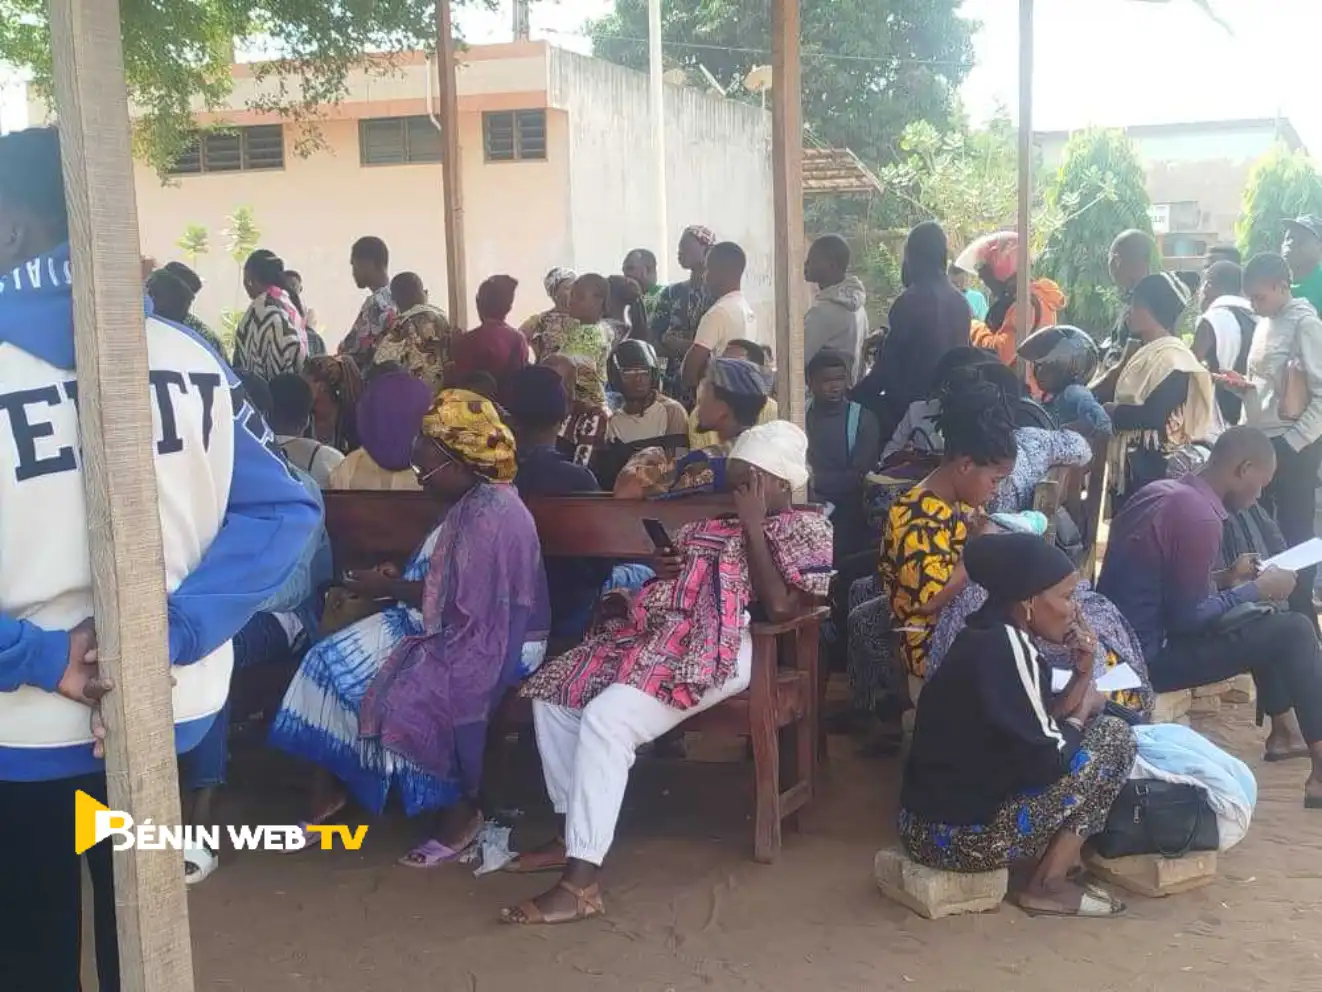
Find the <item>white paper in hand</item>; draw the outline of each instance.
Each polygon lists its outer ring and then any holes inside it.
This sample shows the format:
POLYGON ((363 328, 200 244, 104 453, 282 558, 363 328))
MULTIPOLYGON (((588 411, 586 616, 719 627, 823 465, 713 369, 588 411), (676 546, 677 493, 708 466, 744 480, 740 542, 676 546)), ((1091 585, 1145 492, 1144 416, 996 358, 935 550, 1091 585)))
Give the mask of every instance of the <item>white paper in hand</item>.
POLYGON ((1275 567, 1288 571, 1295 572, 1322 563, 1322 539, 1314 537, 1263 562, 1263 567, 1275 567))
MULTIPOLYGON (((1095 688, 1100 692, 1107 693, 1141 687, 1141 680, 1136 671, 1127 663, 1122 663, 1108 669, 1095 679, 1095 688)), ((1063 692, 1073 677, 1073 670, 1052 668, 1052 693, 1063 692)))

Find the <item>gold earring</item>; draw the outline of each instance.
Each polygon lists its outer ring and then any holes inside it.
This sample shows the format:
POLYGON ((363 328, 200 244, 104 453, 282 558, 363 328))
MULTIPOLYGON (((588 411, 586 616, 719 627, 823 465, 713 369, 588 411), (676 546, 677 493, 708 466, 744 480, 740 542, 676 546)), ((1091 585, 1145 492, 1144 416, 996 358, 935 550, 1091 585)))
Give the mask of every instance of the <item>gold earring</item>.
POLYGON ((1033 608, 1032 601, 1030 600, 1025 602, 1025 614, 1026 612, 1025 620, 1026 624, 1031 624, 1033 613, 1033 608))

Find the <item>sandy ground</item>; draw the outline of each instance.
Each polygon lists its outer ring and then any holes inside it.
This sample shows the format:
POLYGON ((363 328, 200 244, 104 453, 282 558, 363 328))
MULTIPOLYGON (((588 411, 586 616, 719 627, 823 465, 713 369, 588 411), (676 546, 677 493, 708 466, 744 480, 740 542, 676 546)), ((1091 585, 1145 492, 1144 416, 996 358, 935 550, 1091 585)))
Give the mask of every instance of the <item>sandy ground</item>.
MULTIPOLYGON (((515 929, 496 922, 499 908, 540 891, 538 878, 498 875, 477 879, 460 866, 417 872, 392 863, 414 838, 414 826, 398 815, 373 824, 362 853, 226 853, 222 868, 189 896, 198 989, 264 992, 391 992, 420 989, 460 992, 619 990, 678 992, 693 990, 1059 990, 1318 990, 1322 988, 1322 817, 1300 805, 1306 766, 1261 764, 1261 732, 1252 726, 1251 707, 1240 705, 1202 722, 1199 728, 1250 761, 1260 778, 1260 803, 1250 838, 1221 860, 1220 879, 1209 888, 1163 900, 1131 899, 1128 917, 1110 921, 1029 919, 1006 904, 998 913, 928 922, 881 898, 870 876, 874 850, 891 839, 899 761, 866 762, 851 756, 848 740, 836 739, 827 787, 774 867, 749 860, 749 766, 642 761, 636 770, 607 882, 608 918, 561 928, 515 929)), ((296 815, 296 772, 258 751, 239 760, 225 812, 246 822, 287 822, 296 815)), ((521 835, 539 841, 550 825, 541 809, 531 809, 521 835)), ((524 768, 521 802, 537 802, 524 768)))

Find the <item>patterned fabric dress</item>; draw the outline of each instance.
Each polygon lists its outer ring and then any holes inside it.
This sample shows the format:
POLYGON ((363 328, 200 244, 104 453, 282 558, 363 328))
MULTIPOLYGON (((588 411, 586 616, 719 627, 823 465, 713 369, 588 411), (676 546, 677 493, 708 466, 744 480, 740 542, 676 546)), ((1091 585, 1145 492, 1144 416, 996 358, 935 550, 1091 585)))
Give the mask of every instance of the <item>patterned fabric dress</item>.
POLYGON ((850 588, 847 627, 847 671, 852 707, 861 712, 876 710, 879 705, 895 696, 899 689, 900 667, 897 660, 899 649, 899 635, 892 631, 893 625, 889 601, 880 591, 880 576, 873 575, 855 581, 850 588))
POLYGON ((604 406, 606 401, 605 384, 607 377, 607 364, 614 338, 612 329, 604 322, 593 324, 582 324, 571 319, 568 325, 562 325, 563 335, 554 340, 546 331, 541 338, 540 359, 552 354, 560 354, 574 360, 577 370, 575 398, 581 402, 596 406, 604 406))
MULTIPOLYGON (((674 537, 684 561, 677 579, 652 581, 643 587, 627 616, 607 623, 578 647, 544 665, 524 686, 523 695, 580 710, 605 689, 616 683, 631 686, 677 709, 691 709, 706 691, 725 683, 734 671, 744 624, 742 618, 753 597, 742 525, 734 518, 717 518, 686 524, 674 537)), ((818 512, 792 510, 767 518, 765 534, 780 573, 788 585, 818 597, 826 597, 831 577, 832 545, 830 522, 818 512)))
POLYGON ((576 397, 571 406, 570 414, 562 425, 557 438, 557 449, 575 464, 585 467, 591 467, 593 460, 605 441, 609 414, 600 404, 590 404, 576 397))
POLYGON ((310 648, 291 684, 271 729, 271 746, 329 769, 369 811, 381 813, 391 787, 397 788, 409 816, 450 805, 473 792, 480 775, 487 716, 506 689, 534 671, 544 657, 549 617, 540 553, 521 544, 533 535, 530 517, 521 529, 507 506, 528 517, 512 486, 483 484, 470 491, 430 535, 406 567, 404 579, 424 582, 423 610, 396 604, 333 635, 310 648), (445 772, 433 766, 432 754, 441 755, 445 772))
POLYGON ((388 284, 376 290, 366 298, 352 327, 340 345, 337 354, 352 358, 361 371, 366 371, 373 364, 375 351, 381 337, 396 311, 388 284))
POLYGON ((441 389, 446 367, 450 359, 451 326, 444 312, 429 304, 422 304, 397 315, 385 330, 375 350, 373 365, 395 362, 411 375, 425 382, 435 391, 441 389))
POLYGON ((996 494, 987 506, 988 512, 1016 512, 1032 508, 1036 486, 1056 466, 1082 467, 1091 464, 1092 450, 1088 442, 1074 431, 1022 427, 1015 430, 1014 434, 1018 451, 1012 472, 998 485, 996 494))
MULTIPOLYGON (((899 636, 893 634, 891 607, 877 581, 860 580, 851 587, 848 623, 848 672, 854 708, 867 711, 895 692, 896 667, 894 661, 899 636)), ((939 432, 916 429, 914 425, 929 423, 940 407, 926 401, 911 408, 911 415, 897 432, 900 447, 883 468, 865 478, 869 522, 888 530, 891 509, 910 492, 915 482, 925 478, 938 464, 936 452, 944 447, 939 432)), ((1087 465, 1092 451, 1083 437, 1071 431, 1048 431, 1036 428, 1020 428, 1015 431, 1018 453, 1013 471, 1000 483, 988 511, 1016 512, 1032 508, 1035 486, 1053 468, 1060 465, 1087 465)))
POLYGON ((570 331, 578 322, 565 311, 554 307, 549 310, 536 314, 524 321, 519 330, 533 347, 538 360, 558 351, 570 331))
POLYGON ((879 571, 883 596, 888 600, 896 625, 903 628, 899 643, 902 658, 910 675, 921 678, 925 673, 928 643, 937 618, 918 614, 917 610, 946 586, 956 568, 968 535, 966 520, 972 509, 963 505, 952 507, 930 491, 919 486, 900 498, 891 509, 881 551, 879 571))
MULTIPOLYGON (((653 342, 678 350, 693 344, 699 322, 715 301, 706 291, 700 279, 696 282, 692 278, 669 285, 660 291, 649 323, 653 342)), ((680 378, 682 358, 669 357, 664 375, 666 394, 678 399, 686 398, 680 378)))
MULTIPOLYGON (((1142 684, 1138 689, 1106 693, 1107 698, 1146 717, 1150 716, 1155 699, 1141 645, 1136 634, 1115 605, 1082 581, 1076 588, 1073 599, 1099 640, 1093 670, 1098 679, 1121 662, 1129 664, 1139 676, 1142 684)), ((938 669, 968 617, 986 602, 986 591, 971 581, 941 612, 929 644, 926 669, 929 677, 938 669)), ((1033 638, 1034 647, 1051 667, 1068 671, 1073 670, 1073 661, 1068 649, 1033 638)))
POLYGON ((1039 855, 1063 827, 1086 839, 1102 831, 1116 797, 1127 780, 1137 754, 1137 741, 1128 725, 1115 717, 1104 716, 1095 719, 1085 728, 1080 748, 1073 757, 1070 770, 1045 789, 1029 790, 1007 798, 989 824, 955 825, 927 821, 902 809, 899 814, 900 839, 911 857, 919 863, 938 870, 974 873, 996 870, 1039 855))
MULTIPOLYGON (((355 799, 374 812, 382 811, 391 786, 396 786, 410 815, 451 804, 460 797, 455 783, 441 781, 373 742, 360 739, 357 714, 363 697, 385 660, 405 638, 424 633, 422 612, 398 603, 321 641, 309 650, 293 679, 273 723, 269 743, 276 748, 329 769, 349 790, 355 799)), ((440 527, 434 529, 404 569, 403 579, 414 582, 426 581, 440 527)))
POLYGON ((235 371, 252 373, 268 381, 283 373, 300 373, 309 355, 307 334, 303 319, 286 293, 273 286, 253 299, 236 329, 232 364, 235 371))
POLYGON ((727 458, 734 441, 727 441, 686 453, 678 458, 660 447, 644 448, 631 456, 617 477, 615 491, 617 496, 633 498, 645 497, 650 498, 673 497, 723 491, 727 458))

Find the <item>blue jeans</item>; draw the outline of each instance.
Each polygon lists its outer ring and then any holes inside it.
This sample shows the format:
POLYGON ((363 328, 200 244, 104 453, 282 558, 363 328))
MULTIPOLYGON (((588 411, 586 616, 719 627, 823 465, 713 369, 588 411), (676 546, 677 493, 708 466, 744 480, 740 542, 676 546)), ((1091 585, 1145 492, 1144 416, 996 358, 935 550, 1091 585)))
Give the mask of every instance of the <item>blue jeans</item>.
MULTIPOLYGON (((209 730, 197 746, 181 757, 181 790, 196 791, 225 784, 228 760, 229 706, 228 701, 216 716, 209 730)), ((257 613, 233 639, 234 671, 255 665, 282 659, 289 653, 287 635, 279 622, 270 613, 257 613)))

